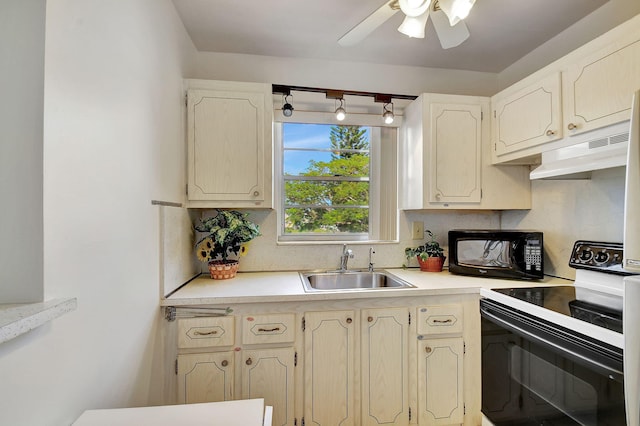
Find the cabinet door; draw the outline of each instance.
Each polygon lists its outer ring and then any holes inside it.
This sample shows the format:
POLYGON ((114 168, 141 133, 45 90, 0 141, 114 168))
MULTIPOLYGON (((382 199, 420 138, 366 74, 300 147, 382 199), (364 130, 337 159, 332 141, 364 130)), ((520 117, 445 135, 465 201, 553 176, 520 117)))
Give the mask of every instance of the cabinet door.
POLYGON ((243 351, 242 362, 242 399, 264 398, 266 405, 273 407, 272 425, 277 426, 294 426, 294 395, 293 391, 294 381, 294 360, 295 352, 293 348, 282 348, 278 349, 271 349, 249 350, 243 351))
POLYGON ((361 424, 365 426, 376 425, 405 425, 409 424, 408 405, 408 309, 404 308, 362 310, 362 420, 361 424))
POLYGON ((305 359, 304 363, 305 389, 304 417, 307 424, 323 426, 347 426, 355 424, 355 396, 358 391, 355 387, 355 334, 356 320, 354 311, 329 311, 327 312, 309 312, 305 314, 305 359))
POLYGON ((443 425, 464 423, 463 376, 463 364, 464 346, 462 338, 452 338, 450 339, 431 339, 419 340, 418 349, 418 372, 419 378, 418 383, 419 425, 443 425))
POLYGON ((429 160, 430 186, 429 203, 481 202, 481 153, 482 121, 480 105, 432 103, 430 107, 430 156, 429 160))
POLYGON ((640 41, 636 41, 626 44, 616 43, 598 52, 591 55, 569 67, 565 74, 564 93, 565 127, 570 135, 589 131, 629 119, 633 92, 640 87, 640 41))
POLYGON ((233 399, 234 363, 234 354, 231 350, 226 352, 178 355, 178 403, 198 403, 224 401, 233 399))
POLYGON ((271 207, 271 112, 264 107, 271 95, 266 91, 261 92, 222 90, 199 90, 193 89, 188 91, 188 200, 217 202, 209 206, 229 207, 248 206, 271 207))
POLYGON ((494 98, 493 109, 494 148, 498 156, 536 146, 562 138, 561 91, 561 79, 559 71, 534 84, 511 94, 503 95, 498 95, 494 98))

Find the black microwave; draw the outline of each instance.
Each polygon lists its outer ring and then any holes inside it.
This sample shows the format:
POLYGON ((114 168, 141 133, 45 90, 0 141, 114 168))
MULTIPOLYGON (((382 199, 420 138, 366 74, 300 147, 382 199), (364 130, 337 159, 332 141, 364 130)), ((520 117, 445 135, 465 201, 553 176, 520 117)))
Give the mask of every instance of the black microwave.
POLYGON ((476 276, 530 280, 542 279, 544 275, 544 269, 543 232, 509 230, 452 230, 448 232, 449 254, 449 269, 450 273, 476 276))

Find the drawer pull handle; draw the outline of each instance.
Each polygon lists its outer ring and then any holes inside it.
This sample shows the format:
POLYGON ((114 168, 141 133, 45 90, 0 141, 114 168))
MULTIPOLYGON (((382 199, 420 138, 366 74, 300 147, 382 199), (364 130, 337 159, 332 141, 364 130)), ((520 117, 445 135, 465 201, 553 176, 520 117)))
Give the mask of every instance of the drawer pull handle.
POLYGON ((347 318, 346 321, 348 324, 351 324, 353 320, 351 319, 353 318, 347 318))
POLYGON ((427 346, 426 348, 425 346, 425 349, 426 353, 430 353, 432 352, 432 348, 427 346))
POLYGON ((227 360, 223 360, 221 363, 222 366, 224 367, 228 366, 228 362, 227 360))
POLYGON ((547 130, 546 133, 547 136, 552 136, 556 134, 556 132, 552 130, 547 130))
POLYGON ((573 123, 569 123, 567 127, 569 131, 570 130, 574 130, 577 129, 578 126, 573 123))
POLYGON ((275 328, 268 329, 264 328, 259 328, 258 331, 261 332, 269 332, 280 331, 280 329, 279 327, 275 327, 275 328))
POLYGON ((451 319, 441 320, 435 319, 434 318, 433 323, 438 323, 442 324, 451 323, 452 321, 451 319))
POLYGON ((250 358, 248 358, 245 363, 247 364, 245 365, 251 365, 252 363, 252 359, 250 358))
POLYGON ((210 335, 214 335, 218 333, 218 331, 217 330, 213 330, 211 331, 206 332, 196 331, 193 333, 196 335, 205 336, 210 335))

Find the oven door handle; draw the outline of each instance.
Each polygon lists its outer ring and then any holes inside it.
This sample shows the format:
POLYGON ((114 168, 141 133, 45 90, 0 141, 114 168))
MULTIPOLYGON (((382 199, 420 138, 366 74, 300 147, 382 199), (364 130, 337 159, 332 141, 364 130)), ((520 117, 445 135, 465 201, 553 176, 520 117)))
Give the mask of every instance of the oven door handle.
POLYGON ((533 341, 555 352, 582 362, 587 364, 595 370, 605 374, 612 379, 621 382, 623 381, 623 372, 611 366, 606 365, 582 353, 576 351, 552 341, 547 338, 529 327, 525 328, 511 321, 504 319, 490 311, 490 308, 481 307, 481 315, 491 321, 531 341, 533 341))

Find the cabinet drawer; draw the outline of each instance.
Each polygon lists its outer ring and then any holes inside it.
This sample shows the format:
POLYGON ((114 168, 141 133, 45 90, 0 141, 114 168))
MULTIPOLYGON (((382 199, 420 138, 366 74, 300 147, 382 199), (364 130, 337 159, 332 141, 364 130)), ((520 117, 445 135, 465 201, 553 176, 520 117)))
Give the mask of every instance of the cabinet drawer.
POLYGON ((178 348, 224 347, 234 345, 234 335, 235 331, 234 322, 235 317, 209 317, 205 318, 192 318, 179 320, 178 325, 178 348))
POLYGON ((417 326, 417 330, 418 334, 432 335, 435 334, 441 334, 462 333, 463 329, 463 309, 461 305, 444 305, 442 306, 427 306, 419 308, 417 317, 418 321, 417 326))
POLYGON ((242 320, 242 344, 289 343, 294 342, 295 334, 295 314, 272 314, 268 315, 244 316, 242 320))

